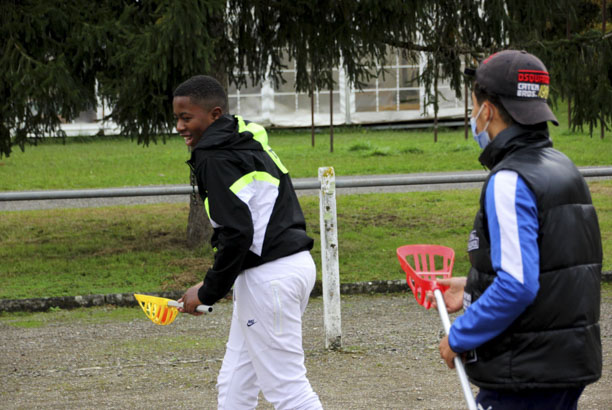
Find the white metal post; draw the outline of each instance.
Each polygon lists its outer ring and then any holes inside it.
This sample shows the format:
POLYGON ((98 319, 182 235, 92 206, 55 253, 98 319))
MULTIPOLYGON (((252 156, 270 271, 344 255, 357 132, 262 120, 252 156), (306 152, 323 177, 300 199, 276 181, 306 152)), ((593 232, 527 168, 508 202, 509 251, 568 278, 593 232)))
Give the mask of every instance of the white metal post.
POLYGON ((341 348, 341 314, 338 247, 335 186, 335 176, 333 167, 321 167, 318 171, 318 177, 321 184, 320 197, 320 224, 322 271, 322 288, 324 308, 325 347, 333 349, 341 348))

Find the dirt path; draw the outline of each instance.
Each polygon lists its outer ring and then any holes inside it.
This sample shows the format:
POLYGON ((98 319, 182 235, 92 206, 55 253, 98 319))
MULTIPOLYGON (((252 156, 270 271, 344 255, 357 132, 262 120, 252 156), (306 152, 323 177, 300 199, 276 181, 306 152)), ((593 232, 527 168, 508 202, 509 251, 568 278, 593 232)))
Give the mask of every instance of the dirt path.
MULTIPOLYGON (((180 316, 171 326, 155 326, 141 314, 127 320, 113 320, 112 309, 92 308, 87 311, 98 319, 67 313, 64 321, 54 320, 41 327, 27 328, 10 326, 10 320, 0 320, 0 371, 3 375, 0 396, 0 408, 15 409, 94 409, 163 409, 171 407, 181 409, 216 409, 215 380, 223 355, 231 309, 230 302, 222 302, 214 314, 203 318, 180 316)), ((312 298, 304 322, 304 344, 309 379, 327 409, 463 409, 463 400, 456 374, 445 367, 439 359, 437 348, 441 327, 436 311, 425 311, 408 294, 356 295, 342 297, 343 351, 328 351, 323 348, 324 340, 322 298, 312 298)), ((600 381, 587 387, 580 401, 579 409, 611 409, 612 403, 612 291, 608 289, 602 299, 602 337, 604 352, 604 374, 600 381)), ((272 409, 270 405, 262 399, 258 409, 272 409)))

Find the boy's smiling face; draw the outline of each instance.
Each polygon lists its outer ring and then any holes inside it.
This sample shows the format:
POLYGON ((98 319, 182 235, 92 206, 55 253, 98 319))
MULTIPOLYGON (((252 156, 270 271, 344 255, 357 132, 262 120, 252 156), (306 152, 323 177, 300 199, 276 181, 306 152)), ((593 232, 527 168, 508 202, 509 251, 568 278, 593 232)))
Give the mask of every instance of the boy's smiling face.
POLYGON ((178 96, 173 98, 173 111, 176 122, 176 128, 178 132, 184 139, 186 145, 193 149, 209 126, 221 116, 222 112, 221 107, 214 107, 209 111, 200 105, 193 103, 191 98, 187 96, 178 96))

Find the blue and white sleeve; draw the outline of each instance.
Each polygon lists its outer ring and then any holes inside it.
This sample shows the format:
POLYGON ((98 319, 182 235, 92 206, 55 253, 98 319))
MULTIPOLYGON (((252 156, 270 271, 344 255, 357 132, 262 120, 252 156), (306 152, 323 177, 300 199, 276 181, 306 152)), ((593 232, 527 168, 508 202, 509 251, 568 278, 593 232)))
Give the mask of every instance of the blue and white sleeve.
POLYGON ((493 267, 497 274, 495 279, 478 300, 473 303, 452 325, 449 337, 450 347, 457 353, 472 350, 502 333, 534 300, 539 288, 538 212, 535 196, 515 171, 501 170, 491 177, 485 193, 485 204, 491 247, 491 258, 493 267))

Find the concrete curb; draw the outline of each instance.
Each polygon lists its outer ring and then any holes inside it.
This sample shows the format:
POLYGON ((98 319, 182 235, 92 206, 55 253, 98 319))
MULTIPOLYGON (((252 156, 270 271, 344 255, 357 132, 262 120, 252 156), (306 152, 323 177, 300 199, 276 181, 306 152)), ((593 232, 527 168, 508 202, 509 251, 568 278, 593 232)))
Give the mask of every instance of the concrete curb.
MULTIPOLYGON (((31 312, 46 311, 52 308, 70 309, 74 308, 100 306, 106 305, 123 306, 136 306, 137 302, 134 298, 132 293, 120 293, 122 294, 92 295, 39 298, 23 299, 0 299, 0 312, 8 312, 27 311, 31 312)), ((391 280, 387 281, 374 281, 366 282, 341 284, 341 294, 389 293, 402 292, 408 290, 406 282, 402 280, 391 280)), ((151 295, 173 299, 178 299, 183 295, 183 291, 166 291, 168 292, 146 293, 151 295)), ((321 296, 322 292, 322 285, 320 281, 317 281, 310 296, 321 296)))
MULTIPOLYGON (((74 308, 110 305, 119 306, 134 306, 138 305, 132 293, 123 293, 119 294, 95 295, 38 298, 26 299, 0 299, 0 312, 13 312, 24 311, 31 312, 46 311, 52 308, 70 309, 74 308)), ((399 293, 409 291, 409 288, 405 280, 388 280, 386 281, 375 281, 340 284, 340 294, 399 293)), ((173 299, 178 299, 183 295, 183 291, 167 291, 169 292, 147 293, 151 295, 173 299)), ((310 294, 314 297, 322 295, 322 283, 318 280, 310 294)), ((602 272, 602 282, 612 283, 612 271, 602 272)))

